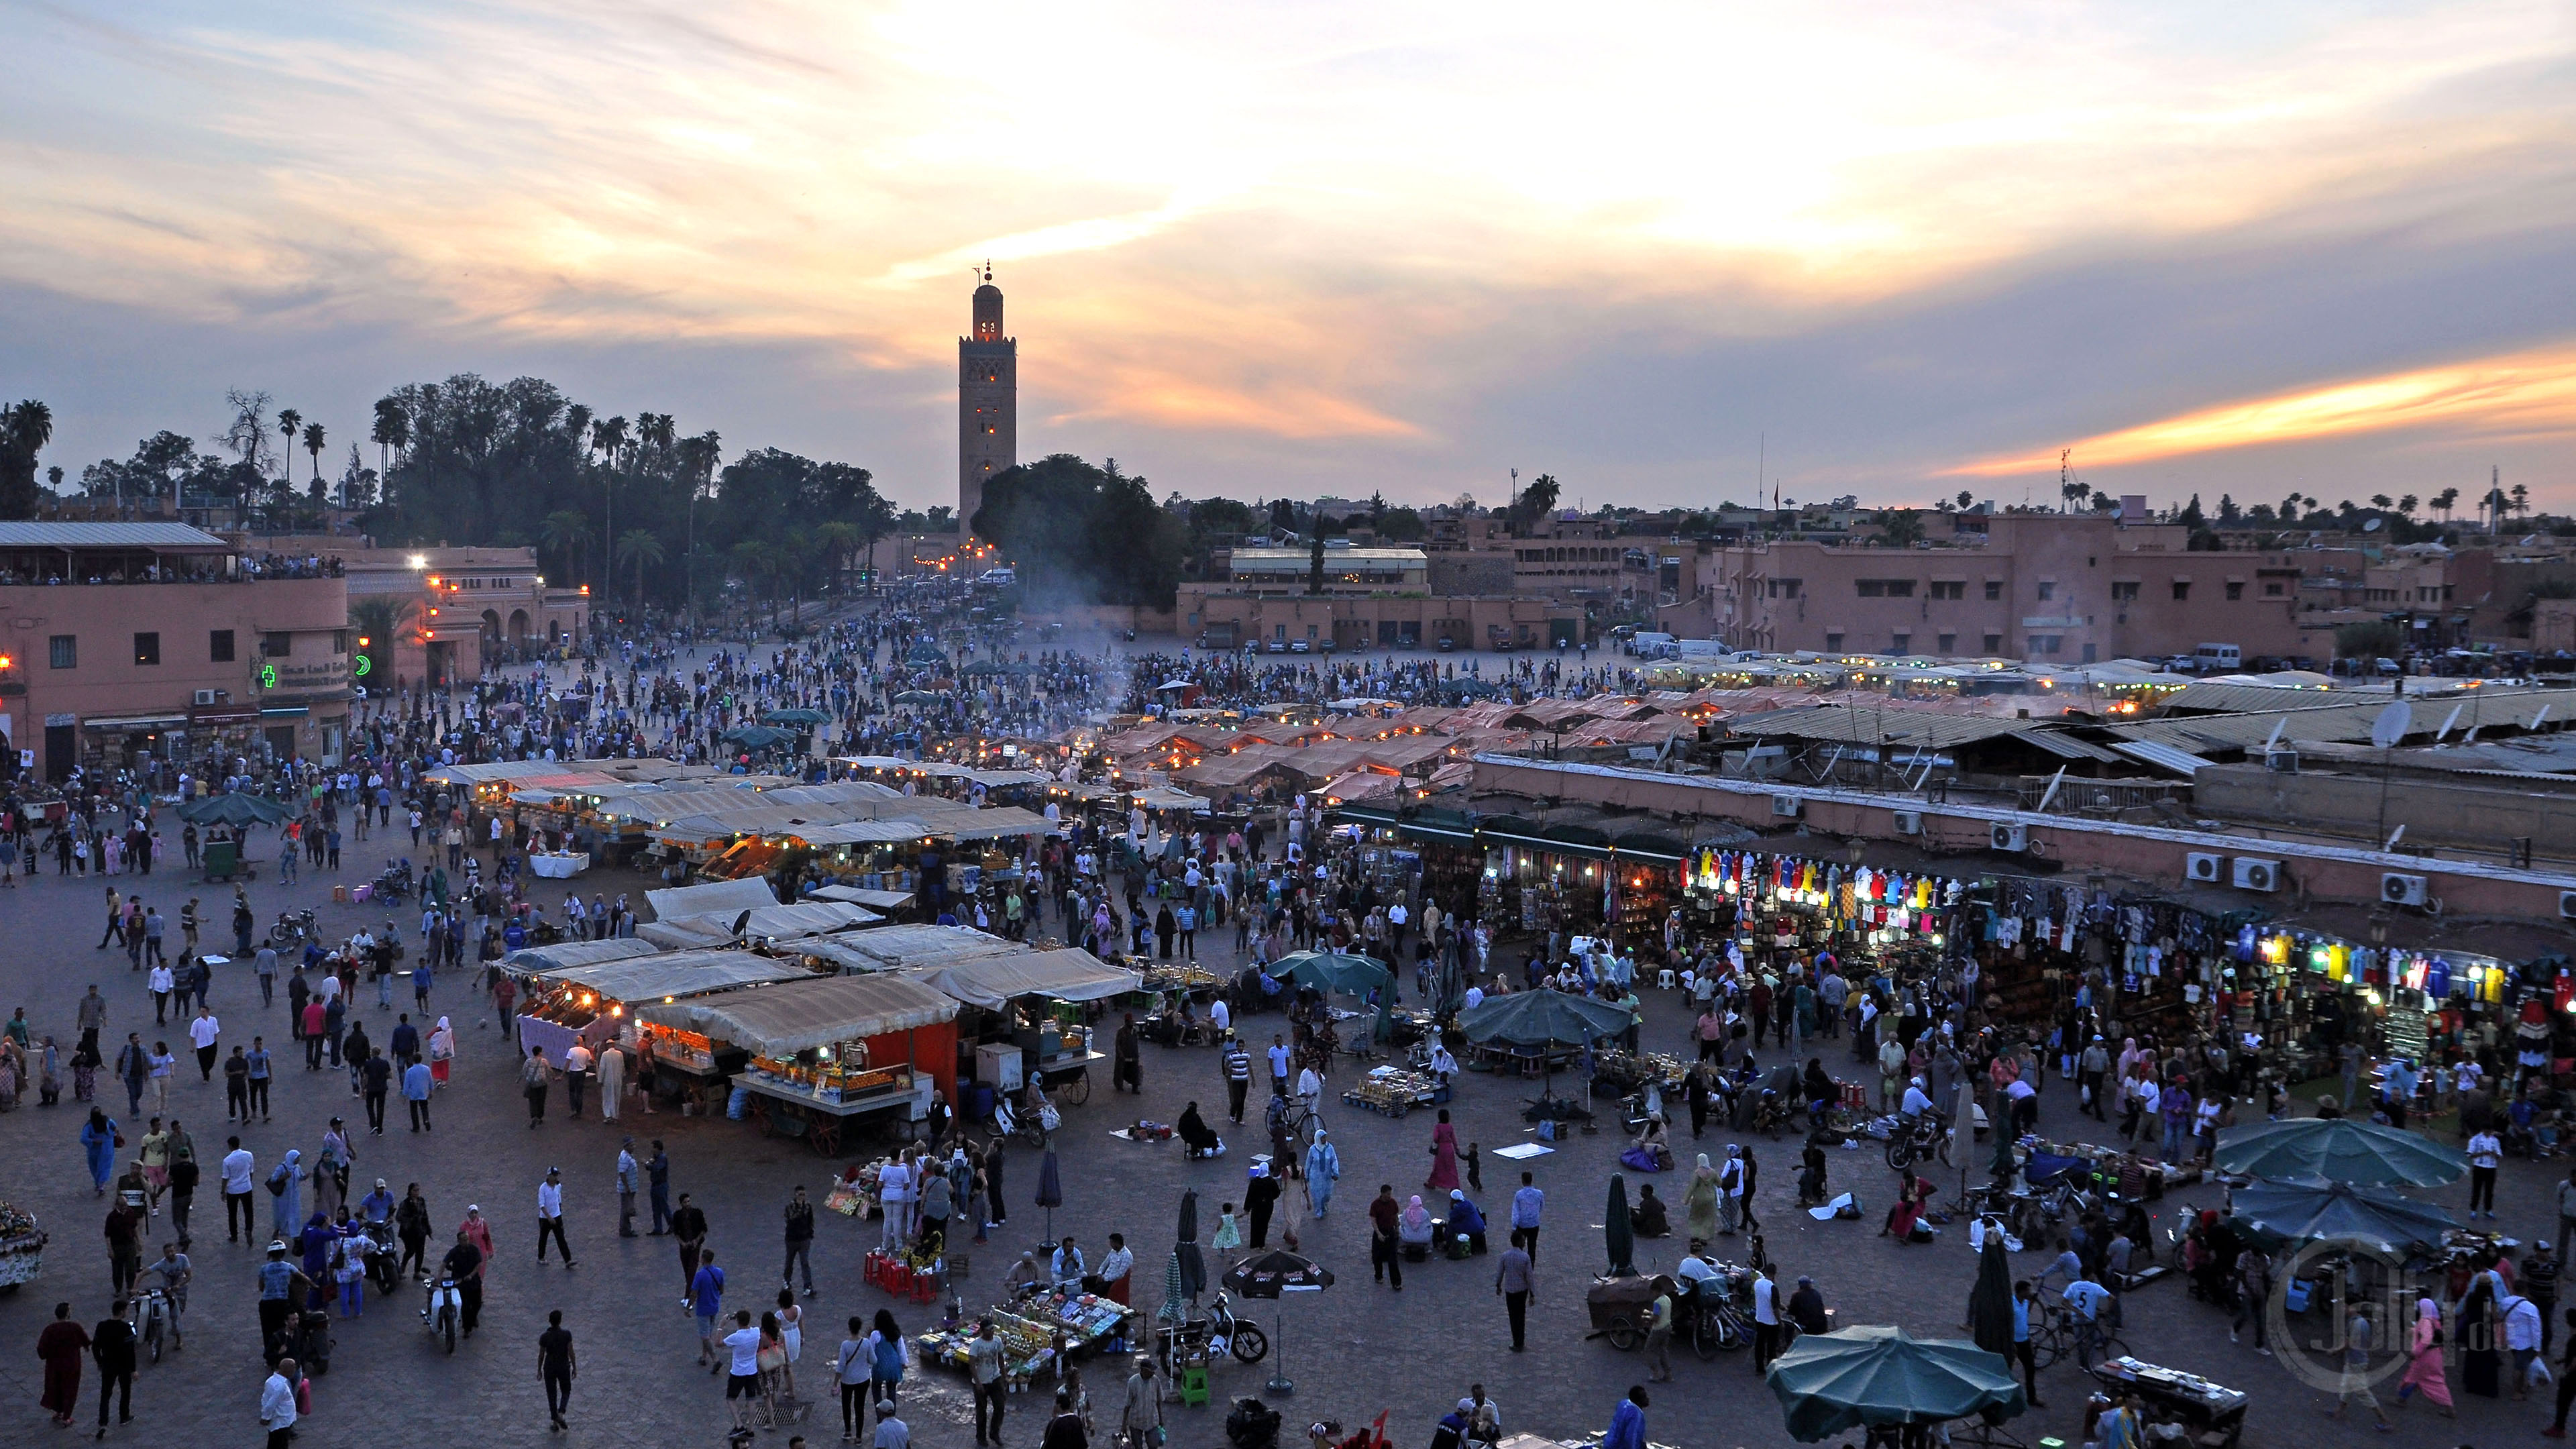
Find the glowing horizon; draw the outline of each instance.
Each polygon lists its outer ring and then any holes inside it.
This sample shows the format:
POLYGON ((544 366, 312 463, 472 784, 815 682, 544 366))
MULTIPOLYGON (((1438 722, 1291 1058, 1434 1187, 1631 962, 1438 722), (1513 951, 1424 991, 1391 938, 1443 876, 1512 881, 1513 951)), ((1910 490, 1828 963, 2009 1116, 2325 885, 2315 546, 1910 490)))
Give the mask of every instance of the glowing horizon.
POLYGON ((2347 7, 1899 6, 1762 12, 1657 3, 1587 23, 1545 6, 1357 5, 1063 8, 789 0, 683 15, 580 0, 538 8, 179 4, 128 17, 14 0, 25 84, 0 99, 0 318, 0 391, 55 402, 59 460, 77 468, 162 425, 207 432, 224 386, 264 386, 353 437, 377 393, 447 371, 543 372, 609 410, 678 409, 741 446, 771 443, 874 465, 899 494, 936 502, 952 473, 953 356, 971 263, 995 262, 1022 348, 1022 452, 1115 453, 1186 492, 1372 491, 1424 501, 1548 470, 1588 497, 1690 503, 1782 458, 1791 491, 1900 491, 1927 477, 2003 477, 2076 435, 2097 466, 2240 468, 2250 442, 2332 451, 2403 428, 2410 457, 2509 444, 2543 462, 2576 413, 2558 370, 2576 353, 2576 297, 2554 282, 2576 217, 2576 99, 2554 80, 2576 53, 2563 9, 2537 0, 2347 7), (2410 421, 2366 425, 2383 398, 2410 421))

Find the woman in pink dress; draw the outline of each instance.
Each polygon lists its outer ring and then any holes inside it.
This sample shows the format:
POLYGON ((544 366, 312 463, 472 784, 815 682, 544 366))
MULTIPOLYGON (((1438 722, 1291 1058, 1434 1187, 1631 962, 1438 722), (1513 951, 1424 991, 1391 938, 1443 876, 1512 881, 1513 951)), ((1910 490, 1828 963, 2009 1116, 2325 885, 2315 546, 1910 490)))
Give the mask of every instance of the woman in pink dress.
POLYGON ((2419 1298, 2418 1315, 2411 1330, 2409 1366, 2399 1385, 2397 1397, 2401 1406, 2419 1389, 2428 1401, 2440 1406, 2446 1415, 2455 1418, 2456 1413, 2447 1383, 2438 1304, 2430 1297, 2419 1298))
POLYGON ((1457 1168, 1457 1144, 1448 1108, 1441 1108, 1430 1151, 1434 1164, 1424 1187, 1443 1194, 1460 1187, 1460 1180, 1457 1168))

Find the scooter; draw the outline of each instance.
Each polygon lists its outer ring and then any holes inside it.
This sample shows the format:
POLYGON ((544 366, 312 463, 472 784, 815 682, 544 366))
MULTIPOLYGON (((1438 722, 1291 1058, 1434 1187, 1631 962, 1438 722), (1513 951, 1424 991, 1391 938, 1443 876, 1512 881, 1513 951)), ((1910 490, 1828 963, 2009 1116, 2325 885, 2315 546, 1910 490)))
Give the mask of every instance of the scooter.
POLYGON ((298 912, 282 912, 269 930, 270 945, 280 947, 296 946, 317 938, 315 913, 308 909, 298 912))
POLYGON ((127 1318, 136 1340, 148 1355, 150 1361, 157 1363, 161 1357, 162 1341, 166 1332, 175 1342, 174 1317, 166 1289, 157 1286, 141 1289, 130 1301, 127 1318))
POLYGON ((427 1290, 425 1306, 421 1314, 423 1322, 431 1328, 434 1336, 443 1341, 446 1351, 451 1354, 455 1353, 462 1316, 462 1296, 455 1279, 443 1276, 427 1290))

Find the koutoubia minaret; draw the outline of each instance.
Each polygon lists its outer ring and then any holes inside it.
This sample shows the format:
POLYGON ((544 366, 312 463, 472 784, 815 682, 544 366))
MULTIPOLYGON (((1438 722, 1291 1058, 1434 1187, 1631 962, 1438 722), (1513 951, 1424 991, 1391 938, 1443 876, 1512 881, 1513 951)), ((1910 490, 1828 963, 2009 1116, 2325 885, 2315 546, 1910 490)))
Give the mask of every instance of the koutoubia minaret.
POLYGON ((1003 293, 993 284, 988 263, 972 299, 972 335, 959 340, 959 374, 960 468, 958 518, 961 535, 970 532, 973 518, 980 507, 984 485, 991 476, 1016 465, 1016 341, 1004 333, 1003 293))

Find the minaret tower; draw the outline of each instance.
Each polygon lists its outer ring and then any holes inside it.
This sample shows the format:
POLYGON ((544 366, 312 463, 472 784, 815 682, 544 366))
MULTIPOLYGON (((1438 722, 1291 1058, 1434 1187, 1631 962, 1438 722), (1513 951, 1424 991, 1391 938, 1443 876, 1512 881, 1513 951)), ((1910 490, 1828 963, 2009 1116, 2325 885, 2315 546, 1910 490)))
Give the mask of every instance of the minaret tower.
POLYGON ((987 479, 1016 465, 1016 341, 1004 333, 1003 294, 993 283, 988 263, 972 298, 972 335, 959 340, 960 404, 960 484, 958 519, 961 535, 969 534, 987 479))

